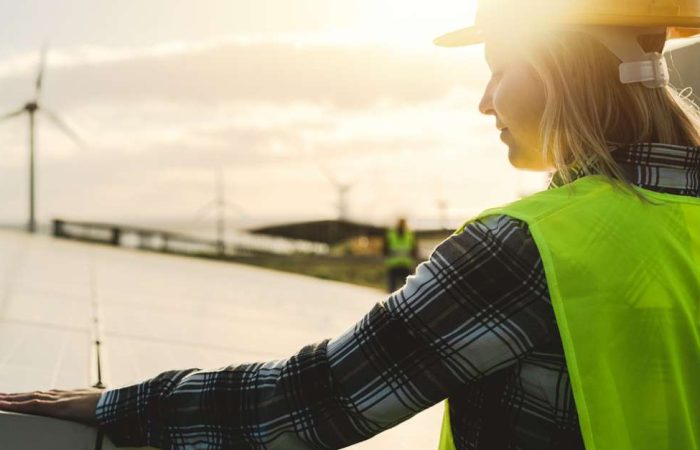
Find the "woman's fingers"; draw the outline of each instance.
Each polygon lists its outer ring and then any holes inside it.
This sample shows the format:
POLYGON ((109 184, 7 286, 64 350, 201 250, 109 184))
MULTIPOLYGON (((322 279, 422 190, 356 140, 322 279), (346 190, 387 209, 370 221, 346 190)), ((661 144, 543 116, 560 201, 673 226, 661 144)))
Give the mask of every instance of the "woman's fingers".
POLYGON ((38 391, 19 393, 0 393, 0 401, 18 401, 27 400, 35 398, 45 400, 56 400, 66 398, 80 397, 82 395, 96 392, 97 388, 84 388, 86 389, 63 390, 52 389, 47 391, 38 391))
POLYGON ((98 389, 92 388, 67 391, 52 390, 48 391, 38 391, 27 393, 5 394, 0 395, 0 410, 31 414, 42 415, 71 420, 92 425, 96 424, 95 409, 102 391, 98 389))
POLYGON ((36 392, 24 393, 10 394, 0 395, 0 401, 11 402, 23 401, 35 399, 44 400, 55 400, 59 398, 59 394, 52 393, 43 391, 34 391, 36 392))

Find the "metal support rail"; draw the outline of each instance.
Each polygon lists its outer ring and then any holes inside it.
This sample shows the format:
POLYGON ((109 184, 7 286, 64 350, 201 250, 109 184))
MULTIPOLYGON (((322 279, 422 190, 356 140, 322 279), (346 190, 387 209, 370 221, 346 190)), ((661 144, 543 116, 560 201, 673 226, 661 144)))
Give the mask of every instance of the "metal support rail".
POLYGON ((247 249, 241 246, 226 245, 218 240, 211 240, 190 236, 185 234, 168 231, 132 226, 92 222, 70 221, 62 219, 53 219, 52 234, 56 237, 117 246, 128 246, 151 251, 178 254, 217 257, 224 257, 228 255, 255 254, 260 254, 260 250, 247 249))

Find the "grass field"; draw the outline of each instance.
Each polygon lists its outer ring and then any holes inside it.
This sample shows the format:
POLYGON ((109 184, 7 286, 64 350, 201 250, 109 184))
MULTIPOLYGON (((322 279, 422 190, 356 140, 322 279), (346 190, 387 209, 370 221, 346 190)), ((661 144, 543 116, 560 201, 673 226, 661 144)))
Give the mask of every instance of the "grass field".
POLYGON ((318 278, 339 281, 386 290, 386 271, 383 258, 377 257, 356 256, 342 257, 309 256, 305 255, 271 256, 262 256, 228 257, 229 260, 277 270, 313 276, 318 278))

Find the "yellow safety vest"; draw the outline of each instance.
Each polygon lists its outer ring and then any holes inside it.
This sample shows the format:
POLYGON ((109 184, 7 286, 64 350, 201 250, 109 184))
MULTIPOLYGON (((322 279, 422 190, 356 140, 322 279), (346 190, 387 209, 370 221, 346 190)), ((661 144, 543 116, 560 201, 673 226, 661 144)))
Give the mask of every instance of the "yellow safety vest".
POLYGON ((389 255, 386 259, 386 265, 390 267, 401 267, 412 268, 414 261, 412 255, 415 244, 415 238, 413 233, 406 229, 403 234, 400 235, 394 228, 387 231, 386 238, 389 251, 389 255))
MULTIPOLYGON (((615 187, 601 176, 587 176, 560 188, 547 190, 503 207, 485 211, 479 217, 503 213, 526 222, 541 255, 551 299, 562 341, 583 437, 587 450, 684 450, 700 448, 700 198, 659 193, 637 188, 648 199, 645 203, 632 194, 615 187)), ((440 449, 454 449, 447 402, 440 449)))

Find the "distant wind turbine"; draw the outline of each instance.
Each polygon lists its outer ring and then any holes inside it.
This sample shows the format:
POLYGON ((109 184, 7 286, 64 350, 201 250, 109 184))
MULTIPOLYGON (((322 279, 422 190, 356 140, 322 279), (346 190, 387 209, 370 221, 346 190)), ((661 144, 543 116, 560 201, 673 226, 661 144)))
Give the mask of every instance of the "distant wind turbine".
POLYGON ((226 225, 227 208, 240 216, 245 216, 245 210, 237 204, 229 201, 226 198, 224 174, 223 169, 219 168, 216 171, 216 194, 214 199, 208 202, 199 210, 193 223, 199 222, 215 210, 216 214, 216 224, 217 244, 220 254, 224 254, 225 250, 227 223, 226 225))
POLYGON ((72 140, 77 143, 80 147, 84 147, 84 142, 58 115, 39 104, 41 94, 46 62, 47 49, 45 45, 40 53, 40 59, 38 71, 35 83, 35 90, 34 97, 18 110, 6 114, 0 117, 0 122, 20 115, 24 113, 28 113, 29 123, 29 210, 28 231, 33 234, 36 230, 35 209, 35 113, 41 112, 72 140))
POLYGON ((332 184, 337 191, 338 195, 338 201, 337 205, 338 209, 338 220, 349 220, 349 215, 348 194, 352 188, 356 185, 359 180, 356 180, 352 182, 340 182, 326 166, 319 161, 318 162, 322 172, 330 183, 332 184))
POLYGON ((362 175, 358 176, 354 181, 341 182, 333 173, 321 159, 316 151, 307 142, 303 147, 304 151, 300 150, 301 155, 305 158, 308 151, 311 155, 313 160, 330 184, 337 190, 338 200, 336 205, 338 209, 338 220, 349 220, 349 206, 348 197, 351 190, 361 180, 362 175))

